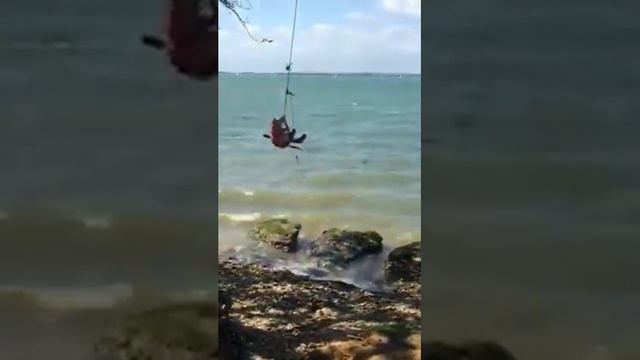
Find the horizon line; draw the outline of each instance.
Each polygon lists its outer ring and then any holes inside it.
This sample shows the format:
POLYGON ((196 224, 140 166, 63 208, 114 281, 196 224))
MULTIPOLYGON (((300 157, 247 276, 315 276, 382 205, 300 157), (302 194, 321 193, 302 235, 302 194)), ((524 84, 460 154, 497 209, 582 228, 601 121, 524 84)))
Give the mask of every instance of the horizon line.
MULTIPOLYGON (((299 71, 295 72, 291 72, 292 75, 352 75, 409 75, 413 76, 422 74, 418 72, 416 73, 408 72, 370 72, 366 71, 360 72, 327 72, 305 71, 299 71)), ((258 74, 273 75, 271 74, 280 75, 286 75, 286 72, 272 72, 250 71, 219 71, 218 74, 258 74)))

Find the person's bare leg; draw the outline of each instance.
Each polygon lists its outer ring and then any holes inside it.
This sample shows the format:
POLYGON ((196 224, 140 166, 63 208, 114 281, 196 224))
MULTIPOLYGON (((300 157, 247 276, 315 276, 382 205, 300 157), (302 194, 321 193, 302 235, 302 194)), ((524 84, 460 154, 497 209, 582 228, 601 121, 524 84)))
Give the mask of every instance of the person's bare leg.
POLYGON ((296 139, 293 139, 292 141, 293 143, 302 144, 306 138, 306 134, 303 134, 303 135, 296 139))

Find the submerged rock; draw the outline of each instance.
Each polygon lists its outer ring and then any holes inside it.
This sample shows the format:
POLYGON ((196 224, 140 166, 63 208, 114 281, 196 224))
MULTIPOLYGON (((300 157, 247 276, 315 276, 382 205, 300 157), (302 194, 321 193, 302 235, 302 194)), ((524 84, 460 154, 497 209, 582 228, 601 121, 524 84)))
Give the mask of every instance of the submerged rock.
POLYGON ((390 282, 400 281, 415 281, 419 282, 421 278, 421 242, 417 241, 397 248, 390 252, 385 263, 385 274, 386 280, 390 282))
POLYGON ((344 230, 333 228, 324 231, 321 236, 312 241, 308 250, 307 254, 311 256, 320 258, 332 266, 344 267, 353 261, 368 255, 379 254, 383 249, 383 239, 380 234, 374 231, 364 231, 366 232, 344 230))
POLYGON ((426 358, 433 360, 517 360, 510 352, 500 345, 494 342, 471 342, 459 345, 452 345, 439 342, 430 342, 425 345, 426 358))
POLYGON ((277 249, 287 252, 293 252, 297 250, 298 241, 301 225, 292 223, 286 219, 273 219, 258 223, 249 233, 249 236, 257 240, 267 244, 277 249))

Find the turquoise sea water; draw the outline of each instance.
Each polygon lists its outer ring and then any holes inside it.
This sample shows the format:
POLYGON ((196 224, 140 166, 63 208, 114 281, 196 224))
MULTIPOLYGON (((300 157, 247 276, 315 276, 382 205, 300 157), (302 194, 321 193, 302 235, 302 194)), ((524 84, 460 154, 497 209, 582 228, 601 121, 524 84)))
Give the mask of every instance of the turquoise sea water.
POLYGON ((244 243, 246 226, 259 219, 277 216, 285 216, 303 224, 303 235, 313 236, 330 226, 379 230, 388 245, 420 239, 420 76, 392 75, 292 75, 293 107, 287 114, 298 132, 309 134, 302 151, 276 149, 261 135, 268 132, 271 119, 282 114, 285 76, 272 74, 221 74, 219 82, 219 197, 220 241, 222 249, 244 243))

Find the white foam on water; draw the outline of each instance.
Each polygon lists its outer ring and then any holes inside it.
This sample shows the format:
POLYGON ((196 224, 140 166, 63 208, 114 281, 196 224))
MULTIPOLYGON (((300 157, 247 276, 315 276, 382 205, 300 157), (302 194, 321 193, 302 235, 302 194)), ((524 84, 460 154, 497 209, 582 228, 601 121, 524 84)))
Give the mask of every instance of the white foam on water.
POLYGON ((229 213, 221 213, 219 214, 219 218, 225 218, 233 222, 252 222, 257 220, 261 217, 261 213, 257 212, 252 212, 254 213, 239 213, 235 214, 229 213))

